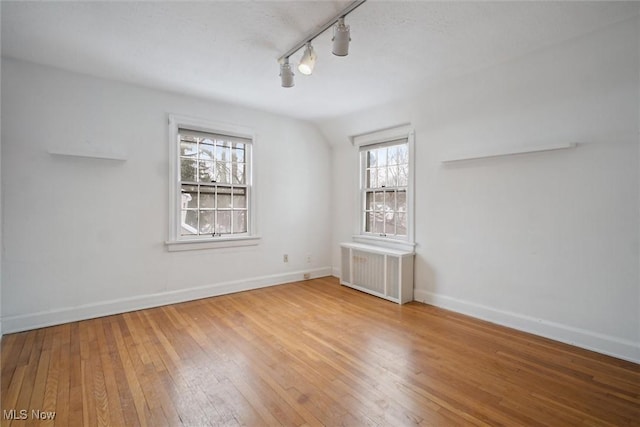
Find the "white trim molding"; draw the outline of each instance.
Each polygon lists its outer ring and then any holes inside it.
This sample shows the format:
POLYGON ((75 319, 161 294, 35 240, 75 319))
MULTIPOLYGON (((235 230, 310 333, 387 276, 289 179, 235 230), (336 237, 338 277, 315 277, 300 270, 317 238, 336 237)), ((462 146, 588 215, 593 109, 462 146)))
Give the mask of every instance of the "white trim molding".
POLYGON ((205 249, 228 248, 232 247, 257 246, 260 242, 261 236, 241 236, 239 237, 224 237, 207 239, 191 240, 165 241, 166 249, 170 252, 205 249))
POLYGON ((124 298, 49 311, 13 316, 7 316, 2 319, 3 333, 12 333, 39 328, 111 315, 211 297, 305 280, 304 275, 308 273, 311 279, 332 276, 332 267, 323 267, 318 269, 290 272, 225 282, 198 287, 169 291, 153 294, 124 298))
POLYGON ((640 363, 640 342, 636 342, 558 323, 507 311, 497 309, 467 301, 414 288, 414 300, 446 309, 525 332, 611 356, 636 363, 640 363))
POLYGON ((404 123, 402 124, 365 133, 351 136, 350 139, 353 146, 358 147, 365 145, 370 145, 407 137, 414 132, 413 128, 410 123, 404 123))
POLYGON ((338 278, 338 280, 341 276, 341 271, 340 267, 333 267, 332 270, 332 276, 338 278))
POLYGON ((353 235, 352 238, 354 242, 359 243, 377 246, 390 249, 404 251, 414 252, 416 245, 414 242, 410 242, 398 239, 385 238, 367 235, 361 234, 363 235, 353 235))

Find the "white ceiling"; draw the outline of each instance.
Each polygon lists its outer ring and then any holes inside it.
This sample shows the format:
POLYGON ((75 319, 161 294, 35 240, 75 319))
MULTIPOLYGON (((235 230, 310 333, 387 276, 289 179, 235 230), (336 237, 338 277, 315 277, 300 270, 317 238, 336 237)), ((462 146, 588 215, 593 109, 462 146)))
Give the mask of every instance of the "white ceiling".
MULTIPOLYGON (((361 110, 412 95, 444 80, 496 64, 628 18, 639 14, 640 2, 478 2, 384 1, 370 0, 347 17, 353 38, 349 56, 340 58, 331 54, 331 29, 316 39, 313 44, 319 57, 313 76, 304 76, 296 71, 295 88, 281 88, 277 58, 348 5, 348 1, 287 1, 129 2, 2 2, 2 55, 111 79, 244 105, 307 120, 318 120, 361 110)), ((302 51, 291 58, 297 63, 302 51)))

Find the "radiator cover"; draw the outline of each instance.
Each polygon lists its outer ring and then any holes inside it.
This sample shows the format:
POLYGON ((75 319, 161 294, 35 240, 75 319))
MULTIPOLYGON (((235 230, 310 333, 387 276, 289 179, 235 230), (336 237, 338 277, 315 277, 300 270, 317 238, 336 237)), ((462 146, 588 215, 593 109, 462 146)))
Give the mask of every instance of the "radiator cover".
POLYGON ((341 243, 341 284, 397 303, 402 304, 413 300, 413 285, 414 253, 412 252, 389 249, 377 246, 354 243, 341 243))

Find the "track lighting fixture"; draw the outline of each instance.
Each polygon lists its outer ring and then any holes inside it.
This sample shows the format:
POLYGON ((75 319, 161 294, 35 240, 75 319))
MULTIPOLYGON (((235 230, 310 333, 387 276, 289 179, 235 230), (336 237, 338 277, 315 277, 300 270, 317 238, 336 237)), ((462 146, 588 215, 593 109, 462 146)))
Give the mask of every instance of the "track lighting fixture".
POLYGON ((294 75, 289 62, 290 57, 304 47, 305 49, 297 69, 304 75, 308 75, 312 74, 317 58, 311 42, 317 37, 335 24, 334 28, 332 53, 337 56, 347 56, 351 39, 350 34, 350 26, 344 24, 344 20, 346 16, 362 4, 367 0, 356 0, 312 34, 297 44, 279 58, 281 83, 282 87, 294 87, 294 75))
POLYGON ((283 60, 280 66, 281 86, 286 88, 294 86, 294 75, 293 71, 289 62, 289 58, 288 57, 283 60))
POLYGON ((298 66, 298 70, 305 75, 311 75, 315 66, 316 60, 317 60, 317 56, 310 42, 306 44, 306 48, 298 66))
POLYGON ((334 34, 332 39, 333 45, 332 53, 337 56, 348 56, 349 42, 351 41, 350 34, 350 27, 344 24, 344 17, 340 17, 337 23, 334 27, 334 34))

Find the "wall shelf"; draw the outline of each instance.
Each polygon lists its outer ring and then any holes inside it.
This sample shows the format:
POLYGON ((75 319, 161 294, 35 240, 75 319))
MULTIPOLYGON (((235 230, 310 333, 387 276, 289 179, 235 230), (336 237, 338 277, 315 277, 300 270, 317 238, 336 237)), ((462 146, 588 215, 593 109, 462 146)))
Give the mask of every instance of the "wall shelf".
POLYGON ((535 153, 575 148, 578 145, 575 143, 563 143, 559 144, 553 144, 508 148, 479 150, 462 154, 450 155, 442 159, 442 163, 450 163, 462 161, 474 160, 497 157, 535 153))
POLYGON ((127 156, 123 153, 110 150, 100 150, 95 148, 79 147, 73 147, 71 148, 52 148, 47 151, 50 155, 76 157, 100 159, 118 161, 127 161, 127 156))

